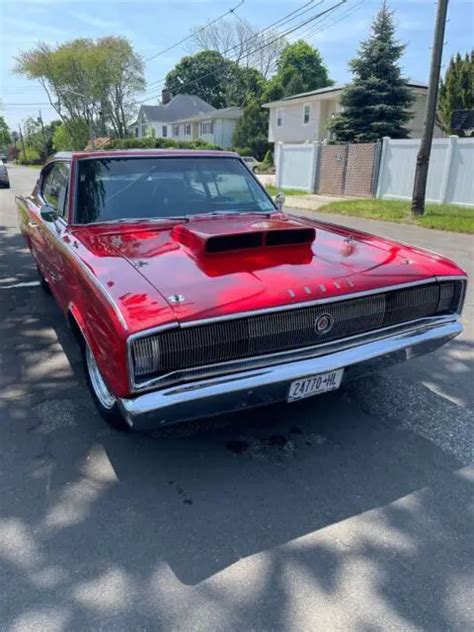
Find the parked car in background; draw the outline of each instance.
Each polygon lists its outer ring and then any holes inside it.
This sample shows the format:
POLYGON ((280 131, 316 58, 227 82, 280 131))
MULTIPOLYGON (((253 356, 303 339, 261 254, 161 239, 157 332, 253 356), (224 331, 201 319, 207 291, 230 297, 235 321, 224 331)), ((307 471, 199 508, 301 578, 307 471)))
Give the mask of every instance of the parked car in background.
POLYGON ((242 159, 246 165, 253 173, 257 172, 259 168, 261 163, 257 161, 255 157, 251 156, 243 156, 242 159))
POLYGON ((279 402, 292 402, 338 388, 348 380, 365 376, 369 372, 432 351, 462 332, 460 317, 466 286, 466 275, 457 265, 443 256, 358 231, 310 219, 288 215, 273 201, 237 154, 228 152, 160 150, 60 153, 44 167, 32 195, 17 197, 20 227, 37 265, 43 287, 50 290, 61 307, 82 350, 85 371, 92 396, 102 417, 117 428, 149 428, 279 402))
POLYGON ((7 167, 1 160, 0 162, 0 186, 7 188, 11 188, 10 187, 9 177, 7 167))

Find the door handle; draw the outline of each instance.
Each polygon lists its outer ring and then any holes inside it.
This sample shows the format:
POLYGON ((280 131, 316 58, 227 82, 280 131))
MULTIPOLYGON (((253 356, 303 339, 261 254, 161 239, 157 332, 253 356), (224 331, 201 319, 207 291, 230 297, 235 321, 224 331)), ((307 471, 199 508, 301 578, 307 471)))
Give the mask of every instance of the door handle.
POLYGON ((33 228, 37 228, 39 226, 37 222, 33 221, 29 221, 28 224, 29 227, 33 228))

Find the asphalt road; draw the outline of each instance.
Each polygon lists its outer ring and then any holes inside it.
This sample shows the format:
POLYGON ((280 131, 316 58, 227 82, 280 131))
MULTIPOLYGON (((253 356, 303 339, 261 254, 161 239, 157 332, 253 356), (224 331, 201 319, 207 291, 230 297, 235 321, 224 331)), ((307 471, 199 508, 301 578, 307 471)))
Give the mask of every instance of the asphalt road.
MULTIPOLYGON (((16 228, 14 193, 30 191, 37 173, 29 168, 10 168, 12 191, 0 190, 0 632, 47 631, 289 631, 473 630, 473 467, 473 364, 472 285, 465 313, 466 333, 436 353, 333 393, 297 403, 180 426, 150 435, 122 435, 107 428, 96 414, 85 387, 78 354, 55 302, 35 286, 14 286, 35 281, 35 270, 16 228)), ((473 273, 472 240, 464 236, 354 219, 355 225, 431 247, 454 257, 473 273)))

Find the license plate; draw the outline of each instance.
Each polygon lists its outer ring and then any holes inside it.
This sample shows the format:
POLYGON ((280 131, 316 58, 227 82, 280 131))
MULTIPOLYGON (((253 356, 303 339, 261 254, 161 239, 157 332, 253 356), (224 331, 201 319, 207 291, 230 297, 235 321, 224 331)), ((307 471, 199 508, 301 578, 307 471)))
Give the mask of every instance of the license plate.
POLYGON ((334 371, 295 381, 291 384, 288 397, 288 402, 294 401, 326 392, 338 389, 342 379, 344 369, 340 369, 334 371))

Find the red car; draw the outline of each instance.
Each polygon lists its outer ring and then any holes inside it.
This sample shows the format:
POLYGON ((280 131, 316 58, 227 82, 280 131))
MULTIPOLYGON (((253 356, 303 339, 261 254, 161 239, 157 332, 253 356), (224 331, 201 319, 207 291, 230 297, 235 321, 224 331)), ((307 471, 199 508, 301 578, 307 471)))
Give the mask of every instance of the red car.
POLYGON ((460 313, 466 288, 466 275, 455 263, 437 254, 343 227, 283 213, 250 172, 237 154, 225 152, 156 150, 57 154, 43 169, 32 196, 17 198, 21 230, 36 262, 43 286, 51 291, 63 311, 83 351, 85 369, 91 393, 102 416, 117 428, 148 428, 283 401, 289 402, 338 388, 343 382, 371 371, 433 350, 462 332, 460 313))

